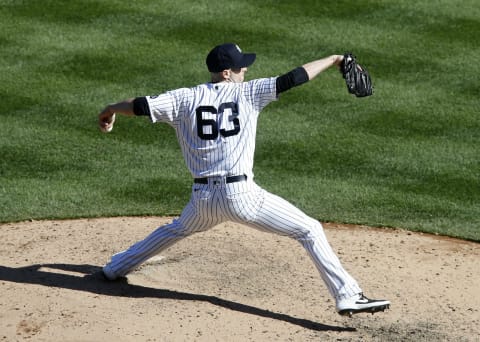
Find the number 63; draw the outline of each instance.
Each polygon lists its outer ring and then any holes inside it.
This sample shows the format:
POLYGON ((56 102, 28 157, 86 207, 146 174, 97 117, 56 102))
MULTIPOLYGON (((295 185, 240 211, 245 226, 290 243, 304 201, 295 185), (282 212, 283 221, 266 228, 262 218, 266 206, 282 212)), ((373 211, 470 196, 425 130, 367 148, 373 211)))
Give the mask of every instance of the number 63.
POLYGON ((218 109, 213 106, 200 106, 196 109, 197 131, 199 137, 204 140, 214 140, 218 138, 219 134, 223 137, 229 137, 238 134, 240 130, 240 122, 238 118, 238 107, 236 103, 232 102, 222 103, 218 108, 218 109), (228 117, 229 122, 233 123, 233 128, 229 130, 220 127, 220 122, 218 122, 218 117, 214 119, 207 119, 203 117, 203 113, 208 113, 216 115, 220 115, 224 113, 225 109, 230 109, 231 113, 228 117))

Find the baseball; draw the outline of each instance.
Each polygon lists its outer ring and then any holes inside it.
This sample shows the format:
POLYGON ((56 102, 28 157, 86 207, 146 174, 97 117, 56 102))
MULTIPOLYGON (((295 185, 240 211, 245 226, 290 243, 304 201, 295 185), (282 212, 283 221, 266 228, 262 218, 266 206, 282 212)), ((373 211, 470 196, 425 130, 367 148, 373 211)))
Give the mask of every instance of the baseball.
POLYGON ((103 132, 107 133, 112 131, 113 127, 113 125, 110 125, 102 129, 103 132))
POLYGON ((109 122, 108 125, 104 127, 105 126, 101 126, 100 128, 102 132, 107 133, 111 132, 113 128, 113 125, 115 121, 115 114, 113 114, 111 118, 110 124, 109 122))

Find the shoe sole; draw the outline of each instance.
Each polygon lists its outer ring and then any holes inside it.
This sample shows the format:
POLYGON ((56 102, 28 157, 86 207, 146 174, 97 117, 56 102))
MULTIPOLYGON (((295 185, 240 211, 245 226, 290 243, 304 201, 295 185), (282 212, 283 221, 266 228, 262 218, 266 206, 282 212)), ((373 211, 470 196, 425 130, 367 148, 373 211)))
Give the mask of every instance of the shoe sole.
POLYGON ((359 309, 345 309, 338 312, 341 316, 347 316, 351 317, 355 314, 362 313, 371 313, 372 315, 377 312, 384 312, 387 308, 388 310, 390 306, 391 305, 387 304, 385 305, 375 306, 367 308, 359 309))

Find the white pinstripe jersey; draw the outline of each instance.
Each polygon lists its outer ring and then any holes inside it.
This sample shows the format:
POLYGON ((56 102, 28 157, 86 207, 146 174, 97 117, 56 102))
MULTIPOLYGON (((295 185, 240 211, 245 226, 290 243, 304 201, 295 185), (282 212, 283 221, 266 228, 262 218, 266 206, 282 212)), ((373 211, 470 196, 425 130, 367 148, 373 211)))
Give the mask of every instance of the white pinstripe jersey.
POLYGON ((245 174, 251 179, 253 175, 253 166, 257 121, 259 113, 267 104, 276 99, 276 77, 258 79, 241 83, 207 83, 191 88, 182 88, 170 91, 157 96, 146 97, 149 107, 152 122, 165 122, 174 127, 186 164, 194 178, 201 177, 237 175, 245 174))

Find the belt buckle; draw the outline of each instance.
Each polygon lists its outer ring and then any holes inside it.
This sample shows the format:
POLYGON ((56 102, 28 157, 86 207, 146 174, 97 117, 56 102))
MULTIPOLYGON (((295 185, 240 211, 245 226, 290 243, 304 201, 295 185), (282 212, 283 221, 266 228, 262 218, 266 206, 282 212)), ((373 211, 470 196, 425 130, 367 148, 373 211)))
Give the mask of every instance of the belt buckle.
POLYGON ((212 184, 216 186, 224 184, 226 184, 226 177, 216 176, 218 177, 211 177, 210 179, 212 184))

